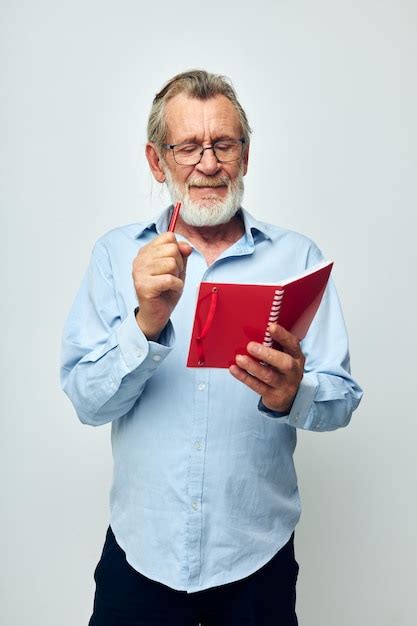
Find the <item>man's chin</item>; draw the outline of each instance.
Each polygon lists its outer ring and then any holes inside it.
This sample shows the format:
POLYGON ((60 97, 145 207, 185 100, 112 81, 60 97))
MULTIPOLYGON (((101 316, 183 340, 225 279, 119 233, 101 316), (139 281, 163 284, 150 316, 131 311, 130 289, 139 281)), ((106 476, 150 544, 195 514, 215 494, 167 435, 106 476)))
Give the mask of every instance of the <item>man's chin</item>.
POLYGON ((225 202, 227 197, 227 189, 225 193, 216 193, 211 190, 206 189, 206 190, 200 192, 194 193, 189 194, 190 201, 194 204, 198 206, 209 207, 207 208, 213 207, 225 202))
POLYGON ((207 207, 202 203, 197 204, 193 203, 185 202, 181 210, 181 216, 184 222, 193 227, 204 227, 217 226, 228 223, 234 216, 239 208, 233 208, 217 201, 216 203, 210 203, 207 207))
POLYGON ((203 198, 196 200, 192 201, 193 210, 198 211, 215 211, 221 209, 225 201, 221 198, 203 198))

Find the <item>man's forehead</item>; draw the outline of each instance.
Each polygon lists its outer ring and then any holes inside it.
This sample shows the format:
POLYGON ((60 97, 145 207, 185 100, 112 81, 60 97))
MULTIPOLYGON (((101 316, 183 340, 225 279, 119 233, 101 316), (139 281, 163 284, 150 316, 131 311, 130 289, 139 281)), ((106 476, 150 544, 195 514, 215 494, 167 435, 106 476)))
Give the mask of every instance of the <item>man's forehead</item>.
POLYGON ((166 121, 168 128, 169 136, 185 135, 196 136, 209 135, 224 135, 237 136, 240 132, 240 123, 238 114, 235 108, 228 98, 222 95, 218 95, 208 99, 204 100, 189 97, 184 94, 179 94, 167 102, 165 110, 166 121))

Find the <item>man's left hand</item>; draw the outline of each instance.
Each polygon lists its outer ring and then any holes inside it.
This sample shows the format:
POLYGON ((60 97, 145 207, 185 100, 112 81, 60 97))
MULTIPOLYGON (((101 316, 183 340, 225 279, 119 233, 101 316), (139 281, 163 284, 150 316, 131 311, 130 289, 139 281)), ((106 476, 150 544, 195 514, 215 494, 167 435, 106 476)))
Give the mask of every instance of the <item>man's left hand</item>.
POLYGON ((232 365, 229 370, 234 377, 245 384, 260 395, 265 406, 271 410, 289 413, 303 375, 305 358, 300 348, 299 341, 294 335, 277 324, 272 324, 269 328, 272 339, 279 344, 281 349, 271 348, 255 342, 250 342, 247 347, 249 355, 236 355, 236 365, 232 365))

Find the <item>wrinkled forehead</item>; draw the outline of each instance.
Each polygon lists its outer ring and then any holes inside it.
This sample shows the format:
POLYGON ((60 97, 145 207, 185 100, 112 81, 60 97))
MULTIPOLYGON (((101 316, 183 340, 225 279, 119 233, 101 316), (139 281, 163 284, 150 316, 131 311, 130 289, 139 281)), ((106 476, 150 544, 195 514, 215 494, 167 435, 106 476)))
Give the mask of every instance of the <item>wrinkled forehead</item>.
POLYGON ((204 100, 189 97, 184 94, 178 94, 168 101, 165 107, 165 119, 167 126, 168 134, 166 139, 168 143, 178 143, 189 140, 195 140, 201 142, 206 141, 210 142, 222 138, 240 138, 242 132, 238 113, 231 101, 224 96, 220 95, 204 100))

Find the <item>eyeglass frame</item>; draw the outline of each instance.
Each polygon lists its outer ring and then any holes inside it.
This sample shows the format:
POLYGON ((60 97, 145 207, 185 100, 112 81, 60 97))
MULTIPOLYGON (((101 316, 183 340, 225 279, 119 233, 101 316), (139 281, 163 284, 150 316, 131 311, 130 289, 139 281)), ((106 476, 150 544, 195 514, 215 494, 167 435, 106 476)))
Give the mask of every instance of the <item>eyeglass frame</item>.
POLYGON ((240 142, 241 146, 241 152, 239 157, 230 161, 223 161, 218 158, 215 151, 215 147, 216 143, 220 143, 223 141, 231 141, 231 140, 219 140, 213 143, 212 145, 205 147, 197 142, 187 141, 176 144, 162 144, 161 147, 165 149, 169 149, 173 151, 172 152, 174 160, 178 165, 187 167, 194 166, 200 163, 203 157, 205 150, 212 149, 215 157, 218 163, 231 163, 239 161, 241 159, 243 152, 243 147, 246 143, 245 138, 233 139, 232 141, 235 141, 240 142), (201 146, 200 158, 197 162, 192 164, 188 164, 178 163, 175 158, 174 148, 179 146, 193 143, 196 145, 201 146))

